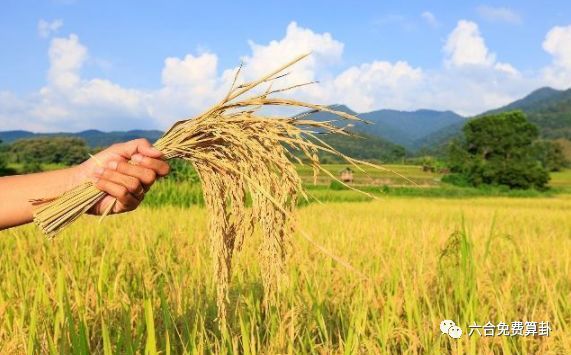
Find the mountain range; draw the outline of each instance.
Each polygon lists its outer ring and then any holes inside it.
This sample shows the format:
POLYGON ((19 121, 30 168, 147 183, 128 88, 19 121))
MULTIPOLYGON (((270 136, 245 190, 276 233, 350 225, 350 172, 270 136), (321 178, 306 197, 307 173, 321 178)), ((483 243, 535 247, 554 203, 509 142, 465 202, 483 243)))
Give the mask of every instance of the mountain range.
MULTIPOLYGON (((402 111, 386 109, 362 113, 358 113, 343 105, 333 105, 331 108, 358 116, 368 122, 339 122, 354 124, 350 129, 367 139, 346 139, 328 138, 346 153, 350 151, 356 158, 368 158, 383 151, 398 152, 401 146, 413 153, 425 150, 437 152, 452 139, 460 135, 463 125, 471 118, 462 116, 452 111, 419 110, 413 111, 402 111)), ((545 87, 534 91, 528 95, 505 106, 485 112, 473 117, 513 110, 523 110, 527 115, 529 120, 539 127, 543 139, 556 139, 566 142, 571 141, 571 89, 561 90, 545 87)), ((141 130, 106 132, 89 130, 77 133, 61 133, 39 134, 26 131, 12 131, 0 132, 0 140, 6 143, 10 143, 18 139, 41 136, 70 135, 82 138, 92 147, 103 147, 114 143, 142 137, 154 141, 163 134, 159 130, 141 130)), ((338 117, 326 112, 318 112, 309 114, 308 118, 321 121, 338 119, 338 117)), ((390 154, 382 157, 390 160, 390 154)))
MULTIPOLYGON (((465 123, 472 118, 488 114, 492 114, 514 110, 521 110, 525 112, 530 122, 538 126, 541 138, 545 139, 558 140, 561 144, 571 140, 571 89, 565 90, 558 90, 547 87, 535 90, 528 95, 505 106, 471 117, 464 117, 451 111, 418 110, 409 112, 392 110, 381 110, 358 114, 347 107, 342 105, 332 105, 334 109, 350 113, 371 122, 373 124, 355 123, 354 131, 382 138, 387 141, 401 145, 411 152, 427 151, 438 152, 451 140, 459 136, 465 123)), ((336 119, 333 114, 318 112, 309 117, 313 119, 322 120, 336 119)))
MULTIPOLYGON (((457 125, 462 126, 467 119, 451 111, 420 110, 414 111, 402 111, 386 109, 363 113, 358 113, 343 105, 332 105, 331 108, 337 111, 341 111, 355 115, 368 122, 344 122, 354 125, 353 130, 360 133, 381 138, 385 140, 402 146, 409 150, 413 151, 420 147, 424 138, 450 126, 457 125)), ((317 112, 310 115, 308 118, 319 121, 334 120, 340 119, 331 113, 323 112, 317 112)))

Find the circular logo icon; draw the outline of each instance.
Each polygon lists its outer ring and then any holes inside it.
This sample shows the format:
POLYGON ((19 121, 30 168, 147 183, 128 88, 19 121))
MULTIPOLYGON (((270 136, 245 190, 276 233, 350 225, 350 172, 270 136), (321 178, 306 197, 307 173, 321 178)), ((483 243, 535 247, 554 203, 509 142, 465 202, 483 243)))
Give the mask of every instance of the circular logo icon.
POLYGON ((443 320, 440 324, 440 329, 443 334, 448 334, 451 338, 458 339, 462 336, 462 330, 460 327, 456 326, 455 322, 451 320, 443 320))
POLYGON ((455 322, 451 320, 443 320, 440 324, 440 329, 442 333, 447 334, 448 334, 448 330, 453 326, 455 326, 455 322))
POLYGON ((453 338, 455 339, 459 339, 462 335, 462 329, 454 325, 455 326, 450 327, 448 331, 448 335, 453 338))

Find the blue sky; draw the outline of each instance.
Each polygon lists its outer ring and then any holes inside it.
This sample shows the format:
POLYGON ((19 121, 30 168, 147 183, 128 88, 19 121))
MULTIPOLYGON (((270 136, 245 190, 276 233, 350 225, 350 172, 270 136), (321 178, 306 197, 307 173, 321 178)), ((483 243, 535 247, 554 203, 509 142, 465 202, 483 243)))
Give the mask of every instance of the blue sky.
POLYGON ((424 1, 392 2, 368 1, 232 1, 191 2, 187 1, 89 1, 74 0, 28 1, 7 0, 0 5, 0 130, 21 128, 42 131, 100 129, 165 128, 174 119, 193 114, 216 100, 226 87, 229 74, 242 59, 248 66, 246 78, 255 76, 307 50, 313 50, 314 58, 300 66, 299 73, 288 80, 320 80, 321 84, 297 92, 298 97, 320 103, 345 103, 359 111, 387 108, 410 110, 422 108, 449 109, 469 115, 510 102, 541 86, 571 87, 571 1, 524 2, 424 1))

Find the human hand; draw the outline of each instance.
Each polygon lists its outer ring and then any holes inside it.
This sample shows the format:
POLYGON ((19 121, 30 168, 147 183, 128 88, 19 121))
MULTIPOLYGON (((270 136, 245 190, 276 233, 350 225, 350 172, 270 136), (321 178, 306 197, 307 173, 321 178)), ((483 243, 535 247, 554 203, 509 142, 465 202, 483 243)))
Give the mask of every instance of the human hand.
POLYGON ((115 144, 100 152, 77 167, 78 178, 84 181, 88 179, 94 182, 95 187, 109 194, 87 212, 91 214, 102 215, 112 203, 115 203, 110 213, 120 213, 134 210, 142 201, 146 193, 158 177, 166 176, 170 170, 169 166, 162 158, 163 154, 152 146, 146 139, 138 139, 127 142, 115 144))

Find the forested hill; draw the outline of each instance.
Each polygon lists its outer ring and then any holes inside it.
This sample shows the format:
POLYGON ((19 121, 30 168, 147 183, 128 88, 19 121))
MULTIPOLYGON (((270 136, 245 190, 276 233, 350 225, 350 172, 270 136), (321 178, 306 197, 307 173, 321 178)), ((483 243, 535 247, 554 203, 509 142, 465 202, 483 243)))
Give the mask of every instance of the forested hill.
POLYGON ((20 139, 40 137, 61 136, 68 136, 81 138, 86 141, 87 145, 92 148, 99 147, 105 147, 115 143, 126 141, 139 138, 145 138, 152 142, 156 141, 161 136, 163 132, 156 130, 140 130, 122 131, 104 132, 96 130, 87 130, 82 132, 74 133, 61 132, 59 133, 34 133, 27 131, 8 131, 0 132, 0 141, 8 144, 20 139))
MULTIPOLYGON (((412 111, 402 111, 385 109, 363 113, 357 113, 346 106, 342 105, 334 105, 330 108, 352 114, 370 122, 372 124, 355 123, 355 131, 360 132, 366 135, 379 137, 387 141, 404 146, 409 150, 415 150, 420 147, 426 138, 435 133, 441 130, 452 126, 463 125, 465 118, 451 111, 420 110, 412 111)), ((324 112, 317 112, 308 117, 315 120, 334 120, 339 118, 334 115, 324 112)))
POLYGON ((529 121, 539 127, 541 134, 543 138, 554 139, 560 138, 571 139, 571 89, 565 90, 557 90, 546 87, 535 91, 523 98, 503 107, 485 113, 483 114, 502 112, 519 109, 525 112, 529 121))

